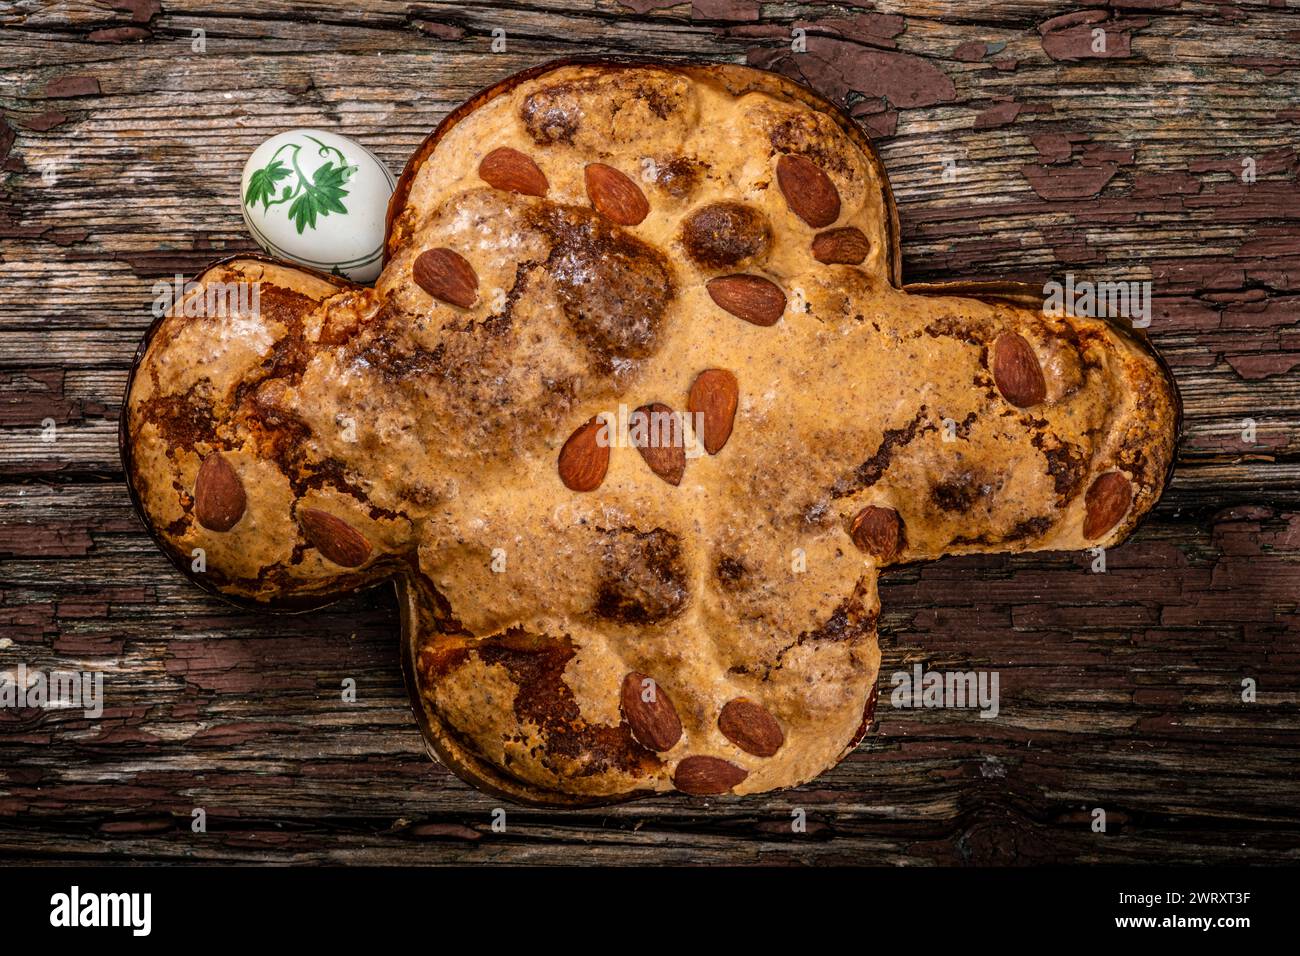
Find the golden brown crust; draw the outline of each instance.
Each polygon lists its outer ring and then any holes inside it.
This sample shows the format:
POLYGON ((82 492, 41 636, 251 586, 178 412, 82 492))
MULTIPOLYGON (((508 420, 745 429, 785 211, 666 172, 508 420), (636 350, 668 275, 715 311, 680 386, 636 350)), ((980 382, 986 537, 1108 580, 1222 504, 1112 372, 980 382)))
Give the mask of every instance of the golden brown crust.
POLYGON ((784 79, 744 68, 571 64, 531 72, 479 96, 438 130, 410 162, 390 210, 387 264, 374 290, 350 287, 264 261, 238 260, 209 269, 198 284, 260 281, 260 309, 187 319, 182 309, 157 327, 135 373, 123 424, 129 476, 142 513, 168 552, 181 563, 202 548, 207 586, 256 605, 319 603, 396 575, 402 585, 406 670, 423 732, 441 759, 479 786, 524 802, 572 806, 660 790, 750 793, 801 784, 841 759, 866 729, 878 671, 876 577, 880 567, 965 552, 1084 548, 1118 542, 1159 497, 1172 456, 1178 401, 1166 371, 1140 341, 1098 320, 1045 317, 1014 287, 899 289, 894 208, 879 160, 842 115, 784 79), (639 428, 699 411, 702 443, 656 447, 639 428))

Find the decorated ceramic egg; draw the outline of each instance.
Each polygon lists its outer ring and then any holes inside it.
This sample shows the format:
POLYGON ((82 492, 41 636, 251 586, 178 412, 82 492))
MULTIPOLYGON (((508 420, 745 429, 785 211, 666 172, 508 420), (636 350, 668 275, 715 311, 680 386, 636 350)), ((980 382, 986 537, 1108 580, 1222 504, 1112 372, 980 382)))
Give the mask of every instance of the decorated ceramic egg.
POLYGON ((244 166, 241 189, 243 218, 254 239, 269 255, 359 282, 372 282, 380 272, 388 201, 395 188, 395 180, 383 162, 368 149, 339 134, 311 129, 296 129, 271 137, 256 148, 244 166))

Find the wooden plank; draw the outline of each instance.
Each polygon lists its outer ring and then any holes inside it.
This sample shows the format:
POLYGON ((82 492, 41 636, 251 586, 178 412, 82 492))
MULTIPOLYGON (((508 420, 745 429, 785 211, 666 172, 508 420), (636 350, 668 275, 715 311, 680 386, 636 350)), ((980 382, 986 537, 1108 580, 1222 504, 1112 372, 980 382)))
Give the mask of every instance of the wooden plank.
POLYGON ((5 714, 9 763, 0 773, 0 811, 16 819, 77 819, 79 833, 37 845, 23 829, 0 836, 10 853, 125 854, 147 858, 330 860, 445 860, 562 862, 573 858, 557 841, 592 840, 591 859, 612 862, 683 860, 702 825, 735 841, 697 847, 703 859, 835 861, 996 860, 1013 848, 1026 859, 1290 859, 1300 850, 1300 776, 1296 775, 1300 662, 1293 640, 1300 580, 1300 514, 1246 507, 1198 521, 1159 520, 1109 556, 1106 575, 1089 573, 1089 556, 1052 554, 953 559, 887 576, 882 583, 885 677, 918 663, 941 670, 996 669, 1001 681, 1001 713, 995 722, 952 710, 880 709, 880 731, 847 763, 801 791, 711 806, 665 798, 616 809, 559 815, 510 809, 508 836, 489 829, 494 800, 477 794, 425 759, 407 709, 396 657, 396 604, 384 588, 310 615, 268 616, 233 609, 187 585, 154 549, 115 487, 0 487, 0 556, 5 599, 0 611, 15 645, 0 652, 2 666, 87 667, 106 671, 106 712, 99 722, 60 712, 5 714), (1088 830, 1094 805, 1120 821, 1103 840, 1088 830), (190 834, 188 816, 197 805, 209 810, 209 834, 190 834), (1253 675, 1260 684, 1259 702, 1241 703, 1240 680, 1253 675), (788 822, 797 807, 816 825, 797 839, 788 822), (358 704, 341 701, 343 678, 358 682, 358 704), (468 828, 420 835, 410 829, 427 824, 468 828), (77 577, 59 576, 75 557, 77 577), (1235 838, 1216 829, 1229 819, 1235 838))

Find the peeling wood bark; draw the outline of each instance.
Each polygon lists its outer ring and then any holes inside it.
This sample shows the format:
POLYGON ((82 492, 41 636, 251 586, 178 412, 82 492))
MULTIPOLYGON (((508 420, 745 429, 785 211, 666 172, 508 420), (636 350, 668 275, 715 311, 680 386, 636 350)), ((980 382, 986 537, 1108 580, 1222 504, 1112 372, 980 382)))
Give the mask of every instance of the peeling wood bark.
POLYGON ((106 705, 99 721, 73 711, 0 709, 0 858, 31 861, 792 863, 796 864, 1300 860, 1300 651, 1300 178, 1299 12, 1283 3, 1142 0, 1072 8, 1039 1, 876 3, 873 8, 734 0, 489 3, 133 2, 15 5, 0 14, 0 283, 0 666, 104 670, 106 705), (605 51, 751 62, 794 74, 845 104, 878 142, 898 195, 908 281, 969 277, 1149 280, 1154 287, 1151 335, 1176 372, 1188 420, 1174 485, 1151 521, 1094 576, 1084 554, 953 558, 882 581, 884 674, 878 731, 847 762, 804 789, 741 801, 654 800, 601 811, 558 813, 509 809, 506 833, 491 830, 492 801, 427 760, 406 704, 396 653, 396 606, 384 588, 307 616, 268 617, 234 610, 173 575, 132 514, 120 481, 115 424, 127 369, 150 315, 153 284, 253 246, 240 223, 235 186, 244 158, 263 137, 291 125, 336 128, 373 148, 395 171, 440 117, 481 86, 550 57, 605 51), (934 669, 999 671, 1002 714, 890 708, 888 676, 918 663, 934 669), (1093 808, 1107 809, 1108 833, 1090 831, 1093 808), (791 833, 791 809, 807 811, 807 833, 791 833), (1241 680, 1258 681, 1258 702, 1241 702, 1241 680), (207 811, 208 833, 190 832, 193 809, 207 811), (344 678, 358 682, 357 704, 340 699, 344 678), (791 52, 793 28, 806 30, 807 53, 791 52), (491 52, 496 28, 506 30, 507 51, 491 52), (205 30, 206 53, 191 50, 194 29, 205 30))

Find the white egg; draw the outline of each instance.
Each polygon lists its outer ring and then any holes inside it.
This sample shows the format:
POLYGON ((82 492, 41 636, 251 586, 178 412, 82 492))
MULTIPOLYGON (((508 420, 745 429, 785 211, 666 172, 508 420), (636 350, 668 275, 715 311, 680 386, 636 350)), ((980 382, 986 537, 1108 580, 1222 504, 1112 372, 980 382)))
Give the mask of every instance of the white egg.
POLYGON ((246 225, 256 242, 271 256, 363 283, 372 282, 380 273, 387 207, 396 181, 383 162, 369 150, 346 137, 320 130, 296 129, 271 137, 256 148, 245 164, 241 185, 241 208, 246 225))

